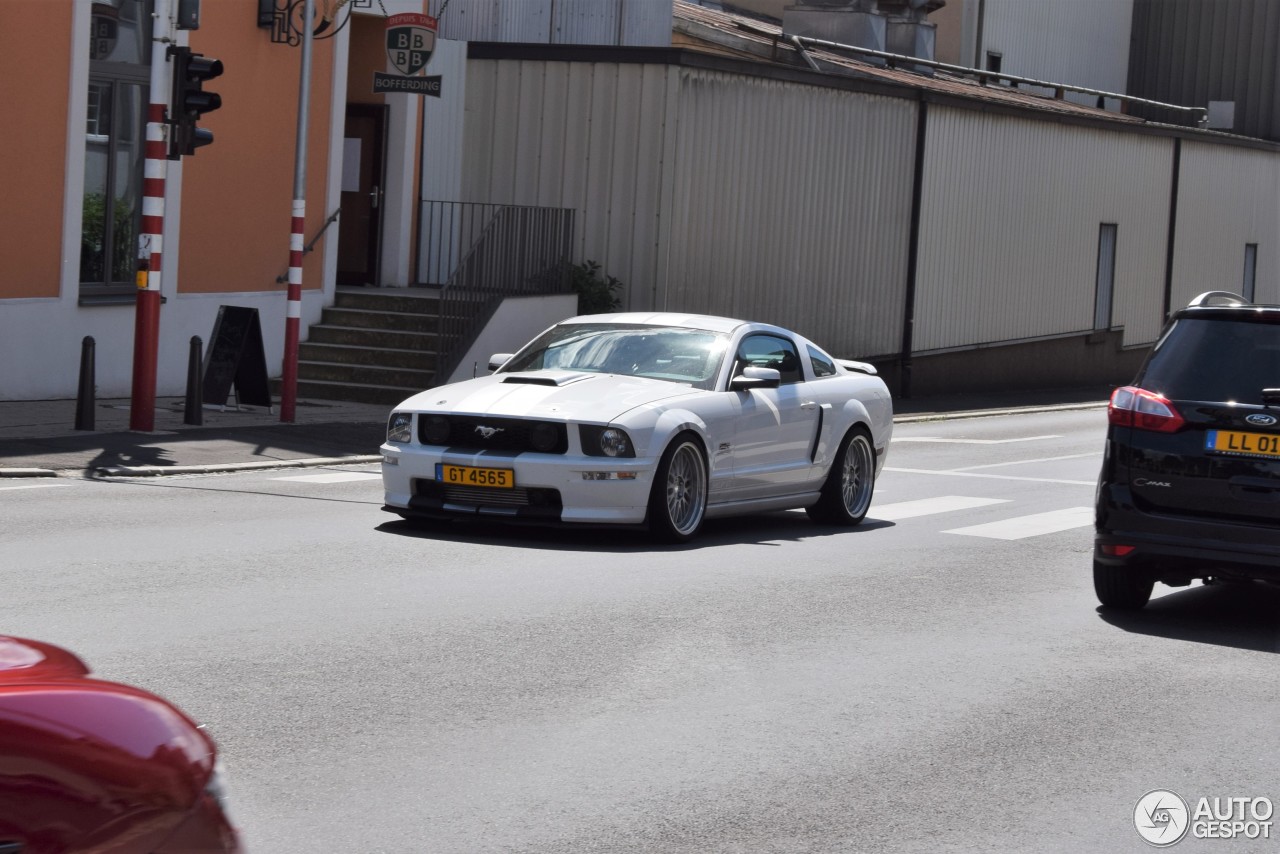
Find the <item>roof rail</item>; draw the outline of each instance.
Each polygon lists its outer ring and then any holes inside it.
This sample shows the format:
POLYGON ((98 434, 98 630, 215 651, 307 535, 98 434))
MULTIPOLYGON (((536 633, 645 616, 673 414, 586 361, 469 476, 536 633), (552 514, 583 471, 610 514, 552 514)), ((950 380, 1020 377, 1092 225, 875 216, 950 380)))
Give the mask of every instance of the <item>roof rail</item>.
POLYGON ((1197 296, 1188 303, 1188 307, 1194 307, 1216 305, 1222 305, 1241 306, 1250 305, 1249 301, 1237 294, 1225 291, 1208 291, 1197 296))

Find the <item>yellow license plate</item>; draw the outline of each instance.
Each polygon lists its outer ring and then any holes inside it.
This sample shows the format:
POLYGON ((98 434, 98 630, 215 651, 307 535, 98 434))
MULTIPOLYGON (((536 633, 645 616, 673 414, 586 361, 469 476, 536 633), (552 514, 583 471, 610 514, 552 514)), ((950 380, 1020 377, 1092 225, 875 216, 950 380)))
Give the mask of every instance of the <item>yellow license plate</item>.
POLYGON ((1206 438, 1206 448, 1211 451, 1273 457, 1280 457, 1280 435, 1272 435, 1233 431, 1208 431, 1206 438))
POLYGON ((515 488, 514 470, 437 464, 437 479, 447 484, 454 485, 508 489, 515 488))

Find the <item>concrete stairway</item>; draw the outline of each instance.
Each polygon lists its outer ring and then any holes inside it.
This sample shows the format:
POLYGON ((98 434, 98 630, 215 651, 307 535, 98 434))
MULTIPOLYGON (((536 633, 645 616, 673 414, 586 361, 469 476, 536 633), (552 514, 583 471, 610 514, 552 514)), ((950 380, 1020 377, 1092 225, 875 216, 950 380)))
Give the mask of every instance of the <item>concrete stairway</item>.
POLYGON ((307 340, 299 345, 298 397, 393 405, 415 393, 435 384, 439 303, 435 290, 338 288, 334 306, 324 309, 321 322, 308 328, 307 340))

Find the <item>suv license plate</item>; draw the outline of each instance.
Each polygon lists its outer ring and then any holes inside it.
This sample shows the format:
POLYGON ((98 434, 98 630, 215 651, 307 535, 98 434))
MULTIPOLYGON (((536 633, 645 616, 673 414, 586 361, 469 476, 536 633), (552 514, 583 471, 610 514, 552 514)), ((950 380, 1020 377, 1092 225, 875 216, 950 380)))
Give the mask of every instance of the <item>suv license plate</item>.
POLYGON ((446 484, 507 489, 515 488, 514 470, 502 469, 436 464, 436 479, 446 484))
POLYGON ((1272 457, 1280 457, 1280 435, 1272 435, 1233 431, 1208 431, 1206 435, 1206 449, 1217 452, 1272 457))

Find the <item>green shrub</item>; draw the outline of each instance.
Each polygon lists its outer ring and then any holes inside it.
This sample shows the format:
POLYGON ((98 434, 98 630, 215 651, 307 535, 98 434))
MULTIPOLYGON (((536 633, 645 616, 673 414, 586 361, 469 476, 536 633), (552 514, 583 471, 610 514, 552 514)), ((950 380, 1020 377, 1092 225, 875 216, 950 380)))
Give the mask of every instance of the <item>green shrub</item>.
POLYGON ((621 297, 617 294, 624 287, 616 277, 603 275, 599 263, 589 260, 580 264, 574 265, 568 270, 571 289, 578 294, 578 314, 596 314, 617 311, 621 306, 621 297))

